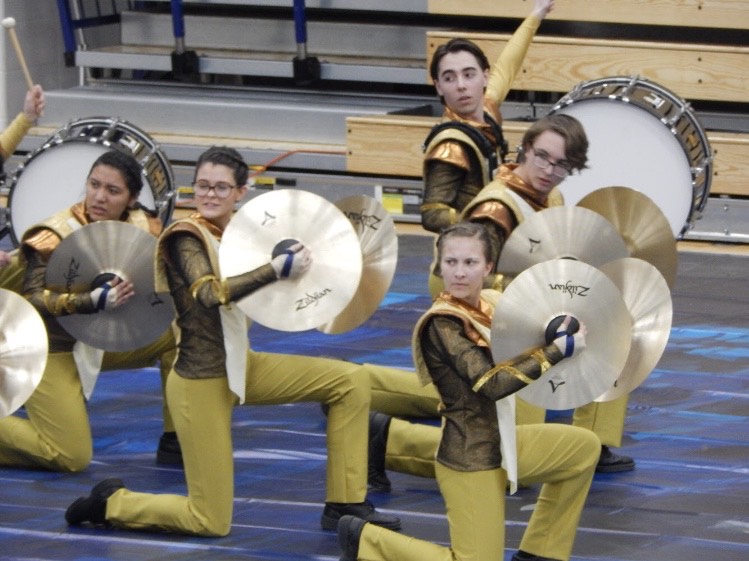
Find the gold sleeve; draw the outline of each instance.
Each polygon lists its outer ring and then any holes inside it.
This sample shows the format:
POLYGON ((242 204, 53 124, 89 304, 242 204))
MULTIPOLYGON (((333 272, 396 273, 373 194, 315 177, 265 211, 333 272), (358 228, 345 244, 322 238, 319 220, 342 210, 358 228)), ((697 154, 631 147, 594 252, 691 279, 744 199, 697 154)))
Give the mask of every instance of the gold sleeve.
POLYGON ((545 347, 533 349, 513 359, 494 366, 479 377, 473 386, 473 391, 485 393, 493 399, 499 399, 507 395, 504 388, 508 384, 507 380, 514 380, 515 391, 521 389, 539 378, 555 364, 562 359, 562 355, 554 344, 545 347))
POLYGON ((41 253, 34 251, 27 247, 24 254, 27 263, 23 285, 23 294, 39 312, 43 318, 56 317, 74 314, 96 313, 96 309, 88 292, 77 293, 59 292, 53 290, 46 286, 47 259, 41 253))
POLYGON ((5 160, 15 152, 18 145, 33 125, 27 118, 23 112, 20 112, 11 123, 0 135, 0 153, 5 160))
POLYGON ((276 280, 275 272, 270 264, 264 265, 250 272, 228 278, 219 278, 212 267, 207 253, 201 240, 186 231, 169 236, 166 241, 169 254, 169 260, 188 284, 190 292, 194 300, 198 301, 205 307, 209 308, 235 301, 276 280))

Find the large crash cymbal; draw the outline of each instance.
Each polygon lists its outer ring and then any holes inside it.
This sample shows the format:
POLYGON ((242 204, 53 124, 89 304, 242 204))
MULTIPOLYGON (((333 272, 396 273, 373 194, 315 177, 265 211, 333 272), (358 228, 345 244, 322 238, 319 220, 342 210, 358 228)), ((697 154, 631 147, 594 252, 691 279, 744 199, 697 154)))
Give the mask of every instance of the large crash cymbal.
POLYGON ((529 349, 546 345, 545 333, 548 325, 556 318, 569 314, 583 322, 587 329, 586 346, 580 353, 555 365, 538 379, 516 394, 534 405, 549 409, 558 410, 575 408, 593 401, 609 389, 620 375, 629 354, 632 325, 631 318, 620 292, 612 281, 598 269, 581 261, 562 259, 553 259, 534 265, 519 274, 508 286, 499 300, 493 316, 491 344, 494 361, 498 364, 513 359, 529 349))
POLYGON ((676 278, 678 262, 678 255, 675 238, 669 221, 659 207, 646 195, 628 187, 620 186, 612 186, 596 190, 583 197, 576 205, 593 210, 608 220, 620 234, 626 245, 630 256, 644 260, 657 268, 666 280, 669 287, 673 288, 676 278))
POLYGON ((615 259, 630 256, 625 243, 611 223, 597 213, 581 207, 567 206, 559 206, 542 210, 528 216, 516 227, 508 238, 500 254, 497 270, 502 273, 510 275, 516 274, 535 264, 551 259, 561 258, 577 260, 596 266, 615 259))
POLYGON ((155 293, 154 268, 154 257, 156 237, 133 225, 118 221, 103 221, 87 225, 75 231, 64 239, 53 253, 47 266, 46 281, 49 288, 59 292, 89 292, 99 284, 102 278, 114 274, 133 283, 135 294, 127 303, 116 308, 90 314, 75 314, 56 318, 66 331, 78 340, 98 349, 120 352, 134 350, 155 341, 169 326, 175 316, 175 309, 170 293, 155 293))
POLYGON ((318 327, 320 331, 330 334, 342 333, 356 328, 369 318, 376 310, 389 289, 395 273, 398 254, 398 240, 393 219, 384 207, 374 198, 364 195, 355 195, 335 202, 335 206, 340 209, 349 220, 358 236, 361 248, 363 265, 361 279, 355 294, 344 310, 332 320, 318 327))
POLYGON ((311 250, 312 264, 305 274, 296 279, 284 279, 267 285, 238 301, 238 306, 248 317, 267 327, 283 331, 300 331, 315 328, 332 320, 344 310, 356 293, 362 274, 362 252, 358 237, 351 223, 337 207, 320 196, 302 190, 284 189, 262 194, 243 205, 232 218, 223 235, 219 253, 220 268, 224 277, 239 275, 269 263, 276 247, 290 240, 301 242, 311 250))
POLYGON ((643 260, 635 258, 623 258, 603 265, 600 270, 611 279, 620 291, 632 318, 632 340, 629 355, 621 374, 612 387, 596 399, 596 401, 610 401, 630 392, 640 385, 650 374, 662 356, 669 338, 673 314, 671 294, 666 281, 656 267, 643 260))
POLYGON ((46 365, 48 349, 48 341, 46 329, 41 317, 34 307, 24 298, 10 290, 0 289, 0 418, 10 415, 22 406, 32 394, 40 382, 46 365))

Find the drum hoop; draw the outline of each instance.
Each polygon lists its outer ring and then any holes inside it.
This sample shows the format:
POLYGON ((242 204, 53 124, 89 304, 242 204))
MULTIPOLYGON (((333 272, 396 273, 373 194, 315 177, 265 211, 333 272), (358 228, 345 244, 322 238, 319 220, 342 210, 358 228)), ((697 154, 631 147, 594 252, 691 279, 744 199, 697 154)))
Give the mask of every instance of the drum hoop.
POLYGON ((692 203, 685 227, 689 228, 701 214, 708 201, 712 182, 713 152, 703 126, 686 101, 667 88, 652 81, 638 76, 612 76, 578 83, 571 91, 566 94, 550 109, 548 114, 553 114, 577 102, 592 99, 601 99, 622 102, 643 109, 660 122, 677 140, 689 163, 692 182, 692 203), (681 110, 674 118, 668 119, 657 114, 653 107, 630 95, 639 83, 674 104, 681 110), (683 116, 691 127, 690 131, 696 134, 700 151, 696 158, 686 141, 691 135, 684 135, 684 129, 678 131, 676 126, 683 116), (604 95, 600 94, 581 96, 586 92, 605 89, 608 85, 614 88, 627 87, 622 93, 604 95))
POLYGON ((170 220, 176 205, 175 179, 171 165, 159 146, 146 132, 129 122, 118 117, 86 117, 78 119, 72 119, 52 133, 46 140, 20 163, 13 174, 7 202, 5 230, 10 233, 14 246, 18 246, 21 240, 16 237, 12 224, 12 205, 15 188, 25 169, 38 157, 51 149, 67 143, 88 143, 122 151, 134 157, 141 168, 144 184, 152 193, 156 212, 165 226, 170 220), (145 156, 139 157, 125 144, 112 140, 117 132, 123 132, 131 135, 147 149, 145 156), (165 191, 159 194, 151 183, 151 177, 145 165, 154 160, 164 175, 165 191), (99 134, 91 136, 76 135, 73 131, 80 131, 97 126, 106 128, 106 135, 99 134), (164 197, 159 200, 158 195, 164 197))

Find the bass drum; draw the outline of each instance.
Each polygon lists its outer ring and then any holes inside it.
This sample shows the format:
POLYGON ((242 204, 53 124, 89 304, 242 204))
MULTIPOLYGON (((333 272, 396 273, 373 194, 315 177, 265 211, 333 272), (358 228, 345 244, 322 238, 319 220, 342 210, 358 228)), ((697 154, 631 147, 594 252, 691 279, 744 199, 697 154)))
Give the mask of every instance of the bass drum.
POLYGON ((8 200, 9 213, 8 228, 14 243, 18 245, 25 231, 32 226, 84 199, 86 179, 95 160, 110 149, 119 149, 134 157, 143 169, 143 187, 139 199, 140 204, 157 215, 165 225, 170 219, 175 205, 173 172, 166 156, 146 133, 126 121, 114 118, 91 117, 72 121, 58 130, 50 137, 19 166, 10 185, 8 200))
POLYGON ((626 186, 647 195, 661 209, 671 225, 674 235, 678 240, 691 227, 707 203, 712 177, 712 153, 705 133, 687 103, 666 89, 652 82, 636 77, 610 77, 579 84, 550 110, 549 114, 562 113, 575 117, 583 124, 589 141, 588 168, 567 178, 561 187, 567 204, 574 205, 585 196, 598 189, 611 186, 626 186))

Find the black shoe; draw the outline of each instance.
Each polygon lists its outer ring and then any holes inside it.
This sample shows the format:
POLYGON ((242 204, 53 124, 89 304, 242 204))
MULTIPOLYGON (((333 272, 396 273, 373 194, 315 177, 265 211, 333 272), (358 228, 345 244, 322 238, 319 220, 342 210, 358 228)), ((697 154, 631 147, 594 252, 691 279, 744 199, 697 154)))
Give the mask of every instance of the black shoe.
POLYGON ((391 483, 385 471, 385 460, 387 440, 391 417, 382 413, 376 412, 370 413, 369 434, 368 457, 368 487, 372 490, 384 492, 391 492, 391 483))
POLYGON ((171 465, 182 466, 183 462, 180 444, 177 437, 176 432, 164 432, 160 438, 156 458, 156 463, 162 465, 171 465))
POLYGON ((68 508, 65 514, 65 519, 69 525, 79 525, 85 522, 89 522, 95 525, 102 525, 106 524, 105 516, 107 499, 115 492, 124 487, 122 480, 115 478, 110 478, 102 481, 95 485, 88 497, 81 497, 75 500, 68 508))
POLYGON ((511 559, 511 561, 559 561, 554 559, 535 555, 526 552, 520 549, 517 553, 515 553, 511 559))
POLYGON ((608 446, 603 445, 600 457, 595 470, 598 473, 610 473, 630 471, 634 470, 635 466, 634 460, 630 457, 616 454, 611 451, 608 446))
POLYGON ((392 530, 399 530, 401 527, 400 519, 396 517, 377 512, 371 502, 367 500, 361 503, 326 503, 321 519, 321 525, 324 530, 336 530, 341 517, 347 515, 353 516, 361 519, 364 521, 392 530))
POLYGON ((360 540, 363 528, 366 523, 364 520, 350 515, 345 515, 340 518, 337 528, 338 539, 342 554, 339 561, 357 561, 360 540))

